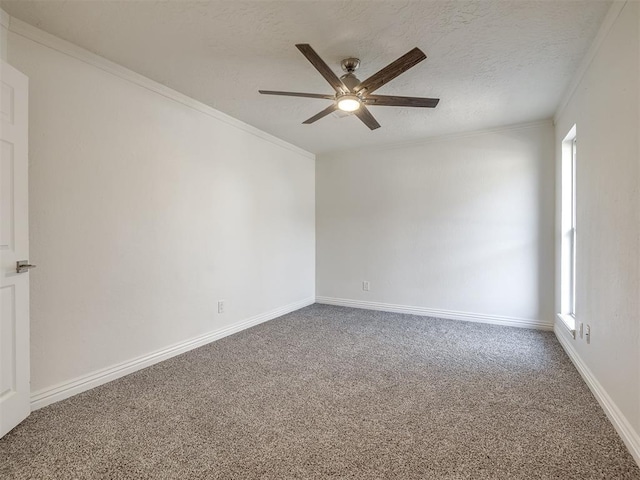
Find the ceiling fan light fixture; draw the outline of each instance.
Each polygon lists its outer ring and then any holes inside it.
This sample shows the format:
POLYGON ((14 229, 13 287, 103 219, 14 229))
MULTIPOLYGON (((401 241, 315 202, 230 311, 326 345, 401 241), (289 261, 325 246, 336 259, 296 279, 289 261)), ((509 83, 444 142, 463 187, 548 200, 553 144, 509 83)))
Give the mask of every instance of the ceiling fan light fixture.
POLYGON ((347 112, 353 112, 359 109, 361 105, 361 99, 355 95, 344 95, 338 99, 337 106, 340 110, 347 112))
POLYGON ((371 130, 378 129, 380 125, 369 111, 367 106, 391 106, 435 108, 440 99, 430 98, 382 95, 372 95, 376 90, 425 59, 426 55, 417 47, 407 53, 363 81, 359 80, 354 73, 360 63, 359 59, 353 57, 345 59, 341 62, 342 68, 347 73, 338 78, 335 73, 312 48, 309 44, 295 44, 298 49, 333 88, 335 93, 331 95, 296 92, 258 90, 261 94, 311 98, 331 100, 331 104, 315 115, 301 123, 309 125, 333 113, 340 117, 339 113, 352 114, 360 120, 371 130))

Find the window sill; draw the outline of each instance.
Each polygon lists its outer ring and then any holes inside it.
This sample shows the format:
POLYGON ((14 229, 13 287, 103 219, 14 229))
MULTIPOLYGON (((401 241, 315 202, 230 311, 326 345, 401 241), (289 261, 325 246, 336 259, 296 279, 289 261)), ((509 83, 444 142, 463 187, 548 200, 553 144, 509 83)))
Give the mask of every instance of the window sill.
POLYGON ((575 340, 575 335, 576 331, 575 328, 576 322, 574 316, 569 314, 557 314, 557 318, 559 319, 561 324, 564 326, 575 340))

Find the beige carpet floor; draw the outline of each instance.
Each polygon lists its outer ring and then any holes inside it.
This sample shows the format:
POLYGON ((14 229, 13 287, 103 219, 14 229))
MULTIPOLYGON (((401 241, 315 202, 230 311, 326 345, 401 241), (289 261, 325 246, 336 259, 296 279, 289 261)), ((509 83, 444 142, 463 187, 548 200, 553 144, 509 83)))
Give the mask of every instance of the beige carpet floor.
POLYGON ((640 471, 552 333, 319 305, 313 305, 37 411, 0 441, 0 478, 5 479, 325 479, 640 479, 640 471))

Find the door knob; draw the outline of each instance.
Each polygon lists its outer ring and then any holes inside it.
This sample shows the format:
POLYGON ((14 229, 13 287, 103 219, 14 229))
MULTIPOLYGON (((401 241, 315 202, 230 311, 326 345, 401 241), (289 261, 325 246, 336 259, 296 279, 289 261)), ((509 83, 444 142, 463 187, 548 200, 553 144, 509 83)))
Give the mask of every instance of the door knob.
POLYGON ((36 268, 36 265, 29 264, 27 259, 22 261, 17 261, 16 264, 16 272, 19 273, 23 273, 27 272, 32 268, 36 268))

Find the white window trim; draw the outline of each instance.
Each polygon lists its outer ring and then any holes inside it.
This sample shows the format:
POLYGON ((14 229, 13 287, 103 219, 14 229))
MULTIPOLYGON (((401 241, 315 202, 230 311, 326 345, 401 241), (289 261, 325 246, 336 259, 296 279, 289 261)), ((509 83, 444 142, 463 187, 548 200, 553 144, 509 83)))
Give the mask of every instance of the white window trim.
POLYGON ((576 323, 575 316, 566 314, 560 314, 560 313, 556 315, 560 322, 566 329, 571 336, 575 339, 576 337, 576 323))
POLYGON ((560 286, 560 312, 556 315, 575 339, 576 324, 577 326, 575 311, 575 294, 576 270, 575 266, 576 244, 576 157, 575 153, 576 126, 574 125, 564 139, 562 143, 561 174, 561 231, 560 286))

